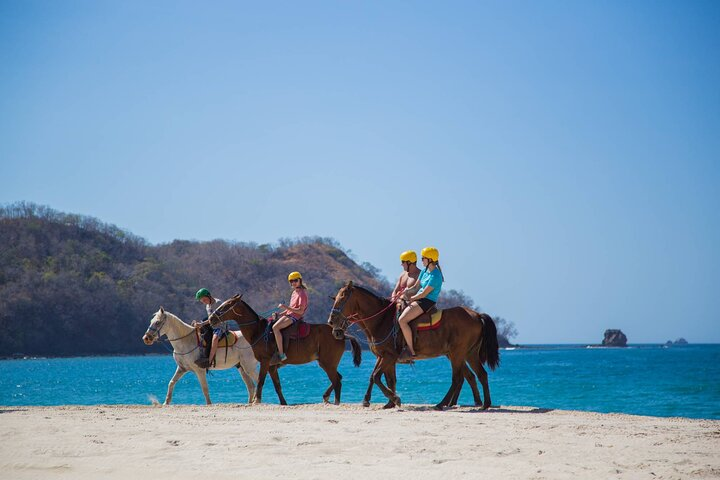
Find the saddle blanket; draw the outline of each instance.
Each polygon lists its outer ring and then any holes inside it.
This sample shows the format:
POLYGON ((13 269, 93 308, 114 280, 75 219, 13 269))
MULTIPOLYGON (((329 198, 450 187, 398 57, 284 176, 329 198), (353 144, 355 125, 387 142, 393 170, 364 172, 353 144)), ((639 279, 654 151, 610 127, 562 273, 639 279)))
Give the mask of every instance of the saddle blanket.
MULTIPOLYGON (((229 348, 233 346, 237 343, 240 332, 229 331, 219 339, 218 344, 218 348, 229 348)), ((207 347, 207 344, 203 338, 202 343, 203 347, 207 347)))
POLYGON ((443 310, 438 310, 431 315, 429 321, 426 316, 418 320, 417 331, 433 330, 439 327, 441 321, 442 315, 443 310))
MULTIPOLYGON (((292 325, 282 329, 283 337, 287 339, 297 340, 298 339, 302 339, 306 337, 310 334, 310 324, 302 320, 297 322, 292 325)), ((272 323, 268 322, 268 333, 272 336, 272 323)))

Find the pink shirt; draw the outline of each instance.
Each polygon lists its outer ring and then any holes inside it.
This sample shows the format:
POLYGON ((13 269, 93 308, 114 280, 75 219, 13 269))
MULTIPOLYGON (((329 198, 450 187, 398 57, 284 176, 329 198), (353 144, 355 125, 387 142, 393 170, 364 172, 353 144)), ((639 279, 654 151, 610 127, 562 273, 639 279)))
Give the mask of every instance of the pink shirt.
POLYGON ((306 289, 296 288, 293 292, 291 296, 289 307, 296 309, 301 309, 299 314, 287 310, 283 313, 287 315, 292 315, 298 318, 302 318, 308 306, 308 300, 307 293, 306 289))

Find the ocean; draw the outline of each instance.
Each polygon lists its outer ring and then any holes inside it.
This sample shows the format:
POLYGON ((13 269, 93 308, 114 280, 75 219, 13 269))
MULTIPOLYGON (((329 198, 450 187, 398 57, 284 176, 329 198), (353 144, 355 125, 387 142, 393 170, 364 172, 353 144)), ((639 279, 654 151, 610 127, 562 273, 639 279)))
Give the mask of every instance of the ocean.
MULTIPOLYGON (((493 405, 523 405, 541 408, 609 412, 668 417, 677 416, 693 418, 720 419, 720 345, 697 345, 665 347, 653 345, 634 345, 627 348, 588 348, 581 346, 545 345, 501 350, 501 366, 489 375, 493 405)), ((171 355, 117 357, 41 358, 0 361, 0 405, 11 406, 95 405, 100 404, 150 404, 153 397, 163 401, 169 380, 176 367, 171 355)), ((449 362, 444 357, 398 366, 398 392, 404 403, 435 404, 445 395, 450 383, 449 362)), ((319 403, 329 380, 315 362, 306 365, 282 367, 280 371, 283 392, 289 404, 319 403)), ((352 366, 350 353, 346 352, 340 366, 343 377, 342 402, 361 403, 375 359, 370 351, 363 351, 363 363, 358 369, 352 366)), ((212 372, 208 381, 213 403, 245 403, 247 392, 237 370, 212 372)), ((205 404, 196 376, 188 373, 176 386, 172 403, 187 404, 205 404)), ((271 381, 268 377, 263 394, 264 403, 279 403, 271 381)), ((470 388, 465 384, 459 403, 465 405, 473 404, 470 388)), ((384 404, 386 399, 375 386, 372 402, 384 404)))

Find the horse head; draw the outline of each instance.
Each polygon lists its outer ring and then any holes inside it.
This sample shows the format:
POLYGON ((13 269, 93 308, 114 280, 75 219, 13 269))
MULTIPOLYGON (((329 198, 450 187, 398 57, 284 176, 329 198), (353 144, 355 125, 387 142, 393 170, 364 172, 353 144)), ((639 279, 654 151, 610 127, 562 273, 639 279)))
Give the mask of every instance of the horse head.
POLYGON ((341 340, 345 338, 345 334, 350 322, 346 311, 352 311, 353 305, 347 305, 352 295, 354 288, 352 281, 348 281, 348 283, 340 289, 334 298, 333 308, 332 309, 327 322, 332 328, 332 334, 336 339, 341 340))
POLYGON ((150 322, 150 324, 143 337, 142 338, 143 342, 147 345, 152 345, 162 335, 161 332, 165 324, 167 316, 162 305, 159 310, 155 313, 150 322))
POLYGON ((242 298, 242 294, 237 294, 225 301, 209 316, 208 320, 210 320, 211 324, 215 324, 221 322, 233 320, 237 321, 239 317, 243 316, 242 312, 238 312, 236 309, 237 304, 243 305, 242 298))

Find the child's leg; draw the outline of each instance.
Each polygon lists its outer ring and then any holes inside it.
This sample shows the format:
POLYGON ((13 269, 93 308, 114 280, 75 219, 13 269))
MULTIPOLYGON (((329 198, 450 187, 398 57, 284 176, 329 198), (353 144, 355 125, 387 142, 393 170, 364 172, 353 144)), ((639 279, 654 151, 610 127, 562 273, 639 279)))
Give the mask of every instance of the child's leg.
POLYGON ((215 356, 218 345, 219 340, 219 336, 215 333, 213 336, 211 349, 209 357, 209 361, 212 362, 215 356))
POLYGON ((281 330, 286 327, 291 325, 293 322, 291 318, 284 316, 275 322, 272 328, 273 330, 279 354, 281 355, 284 353, 283 348, 282 335, 281 330))

